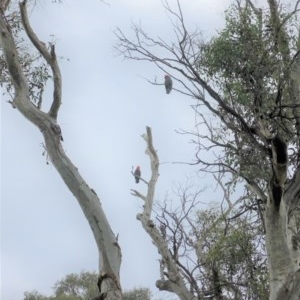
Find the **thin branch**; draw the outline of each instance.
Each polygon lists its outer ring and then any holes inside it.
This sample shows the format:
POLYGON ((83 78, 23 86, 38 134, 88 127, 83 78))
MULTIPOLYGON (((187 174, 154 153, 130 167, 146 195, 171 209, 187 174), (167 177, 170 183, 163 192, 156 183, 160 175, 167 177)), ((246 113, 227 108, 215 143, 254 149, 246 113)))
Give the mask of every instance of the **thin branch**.
MULTIPOLYGON (((186 42, 189 43, 187 40, 189 36, 185 29, 182 15, 177 15, 174 11, 169 11, 178 17, 181 22, 181 28, 183 25, 183 30, 181 40, 178 36, 179 50, 178 55, 174 47, 167 46, 159 41, 155 40, 150 37, 140 28, 134 25, 134 29, 137 43, 130 41, 118 27, 115 32, 115 33, 121 43, 116 50, 126 58, 137 60, 143 60, 153 62, 158 66, 161 64, 180 73, 199 91, 195 93, 189 89, 195 99, 199 99, 212 113, 219 117, 222 122, 228 127, 236 130, 245 132, 256 146, 264 152, 267 153, 267 149, 262 144, 258 143, 246 121, 237 111, 230 107, 214 89, 200 76, 198 71, 194 69, 194 65, 186 55, 182 40, 185 35, 186 42), (151 48, 146 42, 147 41, 151 42, 151 47, 158 46, 164 49, 176 58, 174 59, 159 58, 146 48, 151 48), (224 111, 214 108, 210 101, 206 100, 203 96, 203 92, 199 90, 199 84, 211 96, 224 111), (224 112, 233 117, 238 122, 234 125, 233 121, 230 123, 226 120, 224 112)), ((176 29, 180 32, 180 29, 176 29)))
POLYGON ((131 189, 132 194, 131 192, 131 194, 136 197, 140 198, 144 201, 146 202, 147 198, 139 192, 137 190, 131 189))

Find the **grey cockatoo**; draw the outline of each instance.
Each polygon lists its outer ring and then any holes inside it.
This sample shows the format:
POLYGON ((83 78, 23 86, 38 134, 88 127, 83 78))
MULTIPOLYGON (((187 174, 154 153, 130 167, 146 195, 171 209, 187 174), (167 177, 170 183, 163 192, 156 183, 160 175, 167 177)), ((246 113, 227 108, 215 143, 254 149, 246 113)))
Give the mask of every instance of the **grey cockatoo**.
POLYGON ((135 179, 136 183, 140 183, 139 182, 141 176, 141 173, 140 166, 137 166, 133 174, 134 174, 135 179))
POLYGON ((171 77, 169 75, 165 75, 164 77, 165 79, 165 84, 164 82, 165 86, 166 92, 168 94, 171 92, 173 84, 171 77))

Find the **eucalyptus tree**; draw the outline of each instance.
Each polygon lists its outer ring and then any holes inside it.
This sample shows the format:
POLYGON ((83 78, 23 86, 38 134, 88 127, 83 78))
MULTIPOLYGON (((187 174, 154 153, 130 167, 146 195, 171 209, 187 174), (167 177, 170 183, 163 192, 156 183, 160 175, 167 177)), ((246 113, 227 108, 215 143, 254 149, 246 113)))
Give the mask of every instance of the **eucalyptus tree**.
POLYGON ((98 298, 121 299, 122 297, 119 273, 121 262, 121 249, 102 208, 99 198, 94 190, 90 188, 75 166, 68 157, 62 146, 62 133, 57 121, 62 98, 62 81, 54 44, 47 45, 38 38, 30 24, 27 12, 27 0, 19 2, 19 10, 8 11, 9 1, 1 1, 0 18, 0 43, 2 52, 1 61, 2 68, 1 73, 1 84, 6 90, 6 95, 10 95, 10 102, 13 107, 18 109, 24 117, 40 130, 44 138, 44 147, 47 155, 68 188, 76 198, 91 228, 97 245, 99 256, 99 275, 98 282, 99 294, 98 298), (42 106, 44 86, 51 75, 53 79, 53 98, 49 111, 43 111, 42 106), (25 35, 35 49, 35 53, 24 41, 25 35))
MULTIPOLYGON (((281 4, 274 0, 268 0, 265 7, 256 6, 251 0, 236 0, 226 12, 226 26, 217 35, 207 42, 202 40, 200 30, 192 31, 187 29, 179 0, 176 9, 171 8, 166 1, 164 5, 171 18, 175 38, 175 42, 167 42, 162 38, 149 36, 139 25, 132 25, 137 39, 130 39, 119 29, 115 30, 119 41, 116 47, 124 58, 154 63, 159 69, 171 75, 173 82, 173 91, 182 93, 195 99, 194 108, 198 116, 197 129, 192 133, 197 147, 196 160, 201 171, 217 173, 222 180, 234 188, 241 182, 247 190, 249 206, 255 206, 265 229, 266 246, 270 281, 270 299, 298 299, 300 295, 300 253, 299 216, 300 180, 300 63, 299 0, 291 2, 290 6, 281 4), (211 152, 214 160, 204 160, 205 151, 211 152)), ((182 286, 179 280, 176 286, 182 286)))
MULTIPOLYGON (((81 271, 79 274, 75 273, 69 274, 64 277, 56 282, 53 288, 53 295, 49 296, 42 295, 42 294, 36 291, 26 292, 24 294, 24 300, 89 300, 93 299, 97 296, 98 292, 97 286, 98 276, 97 272, 91 271, 81 271)), ((124 290, 123 297, 124 300, 150 300, 151 294, 149 288, 135 288, 131 290, 125 291, 124 290)))
MULTIPOLYGON (((160 278, 156 284, 159 289, 175 293, 182 299, 232 299, 236 296, 243 298, 251 290, 253 297, 264 295, 263 284, 267 284, 266 275, 261 276, 259 283, 252 286, 246 285, 240 290, 235 287, 242 282, 231 282, 223 276, 227 270, 235 280, 234 271, 243 278, 248 271, 255 281, 258 276, 252 269, 254 260, 261 260, 250 241, 252 235, 242 234, 231 222, 230 233, 226 236, 219 233, 228 228, 228 219, 232 218, 237 204, 242 203, 242 210, 249 211, 260 219, 263 228, 254 232, 260 234, 265 231, 270 283, 270 299, 298 299, 300 294, 299 255, 299 228, 298 209, 300 182, 299 151, 300 113, 299 102, 300 66, 297 19, 299 0, 290 10, 284 9, 274 0, 268 0, 268 10, 257 7, 249 0, 235 2, 227 12, 225 29, 207 43, 201 41, 201 33, 187 31, 179 1, 177 10, 172 10, 165 2, 165 7, 174 19, 177 41, 169 44, 160 39, 151 38, 138 26, 134 27, 137 40, 131 41, 120 30, 116 31, 119 41, 118 49, 127 58, 153 62, 172 77, 173 93, 177 91, 196 99, 195 109, 199 119, 198 125, 208 126, 205 134, 199 129, 193 133, 197 146, 196 161, 202 171, 217 173, 220 185, 235 188, 242 180, 246 185, 246 200, 232 204, 228 196, 228 209, 225 213, 209 216, 200 213, 198 223, 191 222, 190 210, 181 216, 163 209, 153 221, 153 208, 156 183, 159 176, 159 159, 153 144, 151 128, 147 127, 144 137, 152 171, 150 180, 140 179, 148 187, 146 195, 134 189, 131 194, 144 200, 143 211, 136 216, 160 252, 160 278), (240 251, 232 252, 237 254, 234 260, 225 255, 223 260, 218 260, 214 251, 205 251, 206 244, 217 250, 231 247, 231 242, 243 245, 242 240, 250 245, 244 251, 248 260, 243 266, 240 251), (202 153, 219 147, 215 161, 204 161, 202 153), (206 218, 217 219, 206 235, 200 235, 202 229, 207 225, 206 218), (182 225, 181 219, 195 230, 188 233, 182 225), (156 55, 156 48, 169 56, 160 57, 156 55), (195 277, 192 273, 190 259, 194 259, 195 277), (212 123, 206 112, 212 112, 215 118, 212 123), (214 236, 222 239, 216 245, 212 241, 214 236), (190 250, 194 251, 194 256, 187 256, 190 250)), ((54 45, 41 42, 31 28, 26 9, 26 1, 20 2, 20 14, 6 11, 8 1, 1 1, 0 23, 1 67, 1 84, 10 96, 10 103, 41 131, 49 158, 66 184, 78 201, 93 231, 100 257, 99 292, 98 299, 121 299, 119 271, 121 260, 121 250, 102 209, 98 196, 87 184, 63 150, 62 143, 63 136, 57 120, 61 102, 62 83, 54 45), (42 110, 44 84, 51 75, 53 79, 53 102, 48 112, 42 110), (37 52, 30 54, 22 43, 23 29, 37 52)), ((254 229, 241 222, 250 231, 254 229)))

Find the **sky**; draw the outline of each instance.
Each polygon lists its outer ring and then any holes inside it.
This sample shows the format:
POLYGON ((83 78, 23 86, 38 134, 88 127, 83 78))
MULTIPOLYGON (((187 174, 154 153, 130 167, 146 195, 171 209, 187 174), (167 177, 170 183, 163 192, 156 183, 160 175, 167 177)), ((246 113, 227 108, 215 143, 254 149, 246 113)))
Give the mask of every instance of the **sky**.
MULTIPOLYGON (((63 98, 58 120, 64 137, 63 146, 67 154, 87 182, 97 193, 113 230, 118 235, 122 253, 121 282, 124 290, 142 286, 150 287, 155 297, 160 297, 154 283, 159 277, 158 253, 135 217, 141 210, 141 200, 132 196, 129 190, 133 188, 143 193, 146 189, 143 184, 136 185, 130 173, 133 166, 141 165, 143 179, 148 179, 150 175, 149 159, 145 154, 145 142, 141 137, 147 125, 152 128, 153 140, 161 162, 159 180, 157 186, 156 201, 163 201, 167 193, 179 182, 186 182, 187 178, 194 178, 200 187, 212 191, 215 186, 204 177, 197 177, 197 169, 188 165, 171 163, 194 160, 195 147, 190 143, 191 137, 176 133, 179 129, 192 130, 195 124, 195 117, 191 106, 195 101, 174 91, 167 96, 163 86, 150 85, 145 79, 163 81, 163 72, 150 63, 123 60, 114 49, 117 40, 113 32, 117 26, 128 36, 132 38, 131 22, 140 23, 150 35, 168 40, 174 31, 160 0, 107 0, 106 4, 98 0, 81 1, 77 0, 67 0, 63 4, 53 5, 41 0, 30 14, 32 26, 40 39, 46 42, 55 39, 63 80, 63 98)), ((37 290, 41 293, 50 295, 55 282, 70 273, 78 273, 82 270, 98 270, 97 249, 90 229, 76 200, 68 190, 51 164, 47 165, 42 146, 43 140, 39 131, 5 101, 1 102, 1 300, 21 300, 25 291, 37 290)), ((207 39, 224 25, 224 9, 228 6, 229 0, 183 0, 182 7, 187 26, 191 29, 199 28, 207 39)), ((46 112, 51 102, 51 84, 42 104, 46 112)), ((208 192, 203 194, 204 200, 211 200, 218 196, 208 192)), ((170 7, 175 7, 175 0, 169 0, 170 7)))

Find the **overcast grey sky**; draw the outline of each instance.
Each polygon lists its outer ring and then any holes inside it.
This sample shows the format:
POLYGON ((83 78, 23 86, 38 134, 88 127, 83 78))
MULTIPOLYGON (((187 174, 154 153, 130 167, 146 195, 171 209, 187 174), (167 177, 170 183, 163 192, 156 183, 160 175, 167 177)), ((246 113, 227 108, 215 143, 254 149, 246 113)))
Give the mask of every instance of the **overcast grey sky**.
MULTIPOLYGON (((140 22, 149 34, 167 39, 173 34, 172 26, 160 0, 107 0, 108 6, 97 0, 65 0, 62 5, 38 4, 31 14, 32 25, 41 40, 48 41, 55 37, 57 54, 65 58, 60 63, 63 79, 63 102, 58 119, 63 132, 65 150, 88 183, 98 194, 114 232, 118 233, 123 256, 121 271, 121 281, 124 289, 142 286, 150 287, 156 293, 155 282, 158 278, 159 271, 157 251, 135 217, 143 203, 129 194, 132 187, 145 192, 143 184, 136 186, 130 172, 133 165, 140 165, 144 179, 149 178, 150 172, 148 157, 144 154, 145 144, 140 135, 145 132, 145 126, 152 127, 154 141, 161 163, 156 199, 161 201, 174 182, 185 181, 188 176, 194 176, 194 168, 169 162, 193 160, 194 150, 189 142, 189 137, 177 134, 176 129, 192 129, 194 125, 194 114, 190 106, 194 101, 174 92, 166 96, 163 86, 151 86, 144 78, 163 82, 163 73, 152 64, 122 60, 112 48, 116 41, 113 31, 116 26, 120 27, 127 35, 131 37, 130 22, 140 22)), ((5 102, 1 100, 1 185, 1 300, 21 300, 24 292, 35 289, 42 293, 50 294, 54 283, 69 273, 84 270, 97 270, 98 264, 97 249, 90 229, 74 197, 67 189, 51 164, 47 166, 41 145, 43 141, 40 132, 5 102)), ((223 26, 223 12, 230 0, 182 0, 182 8, 189 28, 199 27, 207 38, 223 26)), ((52 92, 49 88, 44 101, 44 108, 50 104, 52 92)), ((213 187, 204 179, 198 183, 200 187, 213 187)), ((170 5, 175 7, 175 0, 169 0, 170 5)))

